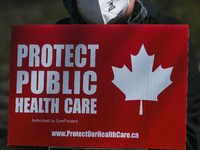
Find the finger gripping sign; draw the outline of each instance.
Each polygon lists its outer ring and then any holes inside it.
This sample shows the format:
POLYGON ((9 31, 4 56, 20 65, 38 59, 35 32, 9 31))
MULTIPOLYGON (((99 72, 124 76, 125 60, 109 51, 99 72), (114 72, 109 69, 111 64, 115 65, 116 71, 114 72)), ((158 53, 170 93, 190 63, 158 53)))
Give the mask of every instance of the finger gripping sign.
POLYGON ((33 25, 25 26, 12 26, 11 56, 9 110, 8 137, 8 145, 15 146, 43 146, 66 147, 97 148, 137 148, 160 149, 185 149, 186 141, 186 113, 187 91, 188 35, 188 25, 182 25, 75 25, 33 25))

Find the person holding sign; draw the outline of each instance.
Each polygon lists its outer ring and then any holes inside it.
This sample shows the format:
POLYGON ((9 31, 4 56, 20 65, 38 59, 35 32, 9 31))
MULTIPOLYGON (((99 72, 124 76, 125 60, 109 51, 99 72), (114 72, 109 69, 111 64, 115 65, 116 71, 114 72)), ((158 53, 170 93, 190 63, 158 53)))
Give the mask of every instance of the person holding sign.
MULTIPOLYGON (((62 0, 71 18, 66 18, 58 21, 57 24, 130 24, 128 25, 135 24, 181 24, 181 22, 174 18, 166 16, 159 11, 159 9, 151 4, 146 0, 62 0)), ((198 69, 197 63, 194 56, 191 44, 189 42, 189 51, 188 74, 188 91, 187 114, 187 127, 186 144, 187 150, 200 150, 200 90, 200 75, 198 69)))

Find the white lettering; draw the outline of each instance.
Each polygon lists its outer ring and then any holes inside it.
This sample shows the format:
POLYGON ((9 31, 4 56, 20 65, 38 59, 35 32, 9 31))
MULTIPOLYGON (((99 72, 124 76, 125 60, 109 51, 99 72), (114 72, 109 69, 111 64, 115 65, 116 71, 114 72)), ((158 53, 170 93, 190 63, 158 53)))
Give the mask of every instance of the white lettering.
POLYGON ((86 64, 86 58, 81 58, 81 54, 87 54, 87 49, 85 45, 81 44, 77 45, 77 46, 75 50, 75 62, 76 66, 81 68, 85 66, 86 64))
POLYGON ((53 53, 53 49, 51 45, 47 44, 46 44, 42 47, 41 62, 44 67, 50 67, 52 65, 53 53))
POLYGON ((92 50, 91 51, 90 56, 90 67, 95 67, 96 65, 96 50, 99 49, 99 45, 88 45, 88 49, 92 50))
POLYGON ((83 90, 85 94, 90 95, 94 94, 95 93, 97 89, 97 85, 91 85, 90 87, 90 81, 93 82, 97 81, 97 76, 95 72, 93 71, 88 71, 84 74, 83 79, 83 90))
POLYGON ((56 51, 55 64, 56 67, 61 67, 62 65, 61 61, 63 57, 62 56, 62 51, 65 50, 64 53, 65 51, 64 59, 65 59, 64 63, 63 63, 65 67, 74 67, 74 65, 77 67, 82 68, 86 66, 87 64, 91 67, 95 67, 96 65, 96 52, 99 48, 99 44, 87 44, 89 45, 80 44, 76 45, 72 44, 54 44, 56 45, 44 44, 41 48, 39 45, 35 44, 26 45, 24 44, 19 44, 18 46, 17 61, 17 67, 22 67, 23 63, 23 60, 28 59, 29 64, 28 62, 29 67, 40 67, 41 64, 44 67, 49 67, 53 65, 53 60, 54 62, 53 55, 53 50, 55 50, 56 51))
POLYGON ((31 89, 32 93, 37 94, 41 94, 43 92, 44 88, 44 71, 37 71, 39 72, 35 71, 32 71, 31 74, 31 89))
POLYGON ((22 86, 28 83, 29 81, 29 75, 27 71, 17 71, 17 80, 16 87, 17 85, 16 89, 16 93, 19 94, 23 93, 22 92, 22 86))
POLYGON ((40 63, 39 58, 40 60, 39 56, 40 52, 40 47, 39 46, 34 44, 35 45, 30 45, 29 50, 29 67, 35 67, 33 66, 37 67, 41 66, 40 65, 39 61, 40 63))
POLYGON ((74 94, 80 94, 80 77, 81 79, 80 75, 80 71, 75 71, 74 80, 74 94))
POLYGON ((54 45, 54 49, 56 50, 56 67, 61 67, 62 51, 64 49, 64 45, 54 45))
POLYGON ((69 89, 69 71, 64 71, 63 74, 63 94, 72 94, 72 89, 69 89))
POLYGON ((16 98, 15 105, 15 112, 18 113, 20 112, 21 114, 23 111, 23 98, 16 98))
POLYGON ((58 81, 60 80, 60 76, 59 72, 55 71, 47 71, 47 80, 48 78, 47 83, 47 94, 58 94, 60 90, 60 83, 58 81))
POLYGON ((17 60, 17 67, 22 67, 22 59, 27 57, 28 55, 28 47, 25 45, 18 45, 18 49, 17 60))
POLYGON ((65 113, 70 114, 72 111, 72 107, 68 106, 73 104, 73 102, 71 98, 67 98, 65 101, 65 110, 64 108, 65 112, 65 113))
POLYGON ((71 50, 74 49, 74 45, 66 45, 66 49, 65 54, 66 52, 65 59, 65 67, 73 67, 74 66, 73 62, 69 61, 71 60, 72 57, 73 59, 73 54, 71 50))
POLYGON ((74 114, 97 114, 97 109, 96 111, 97 104, 96 106, 97 99, 93 98, 91 99, 85 98, 79 99, 81 98, 75 98, 74 101, 70 98, 66 98, 65 101, 64 107, 65 113, 69 114, 73 113, 74 114))
POLYGON ((15 100, 15 112, 18 113, 59 113, 59 98, 38 98, 40 99, 34 98, 18 98, 18 96, 15 100), (43 104, 44 102, 44 106, 43 104))

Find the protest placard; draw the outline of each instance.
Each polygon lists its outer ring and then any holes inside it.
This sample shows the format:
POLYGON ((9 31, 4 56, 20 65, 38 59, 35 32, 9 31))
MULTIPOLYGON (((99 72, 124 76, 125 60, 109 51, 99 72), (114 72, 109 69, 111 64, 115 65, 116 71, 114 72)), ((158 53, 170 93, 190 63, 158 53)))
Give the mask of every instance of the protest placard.
POLYGON ((183 25, 79 25, 24 25, 12 27, 11 57, 9 111, 8 138, 8 145, 23 146, 46 146, 69 147, 96 148, 129 148, 184 149, 186 144, 186 114, 187 92, 188 36, 188 25, 183 25))

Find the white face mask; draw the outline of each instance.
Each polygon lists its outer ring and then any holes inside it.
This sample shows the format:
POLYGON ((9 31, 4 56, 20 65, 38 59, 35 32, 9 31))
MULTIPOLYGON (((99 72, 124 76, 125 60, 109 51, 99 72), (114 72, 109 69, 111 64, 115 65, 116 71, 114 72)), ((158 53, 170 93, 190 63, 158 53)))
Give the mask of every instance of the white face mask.
POLYGON ((77 6, 79 10, 86 19, 90 22, 94 24, 113 24, 117 22, 123 17, 130 2, 130 0, 77 0, 77 6))

